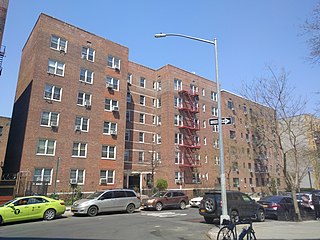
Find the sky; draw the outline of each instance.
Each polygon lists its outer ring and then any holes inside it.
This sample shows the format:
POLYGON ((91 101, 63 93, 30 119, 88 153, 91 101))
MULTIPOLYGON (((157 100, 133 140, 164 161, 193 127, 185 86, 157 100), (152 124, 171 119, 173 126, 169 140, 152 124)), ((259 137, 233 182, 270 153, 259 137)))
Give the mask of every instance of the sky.
POLYGON ((129 60, 153 69, 158 69, 165 65, 170 64, 185 70, 214 81, 215 77, 214 46, 208 44, 178 37, 154 38, 155 33, 177 33, 210 40, 217 39, 219 71, 219 80, 222 88, 235 93, 240 93, 243 82, 250 82, 260 77, 267 76, 267 66, 271 66, 277 69, 284 68, 289 74, 289 85, 295 87, 295 94, 309 100, 306 111, 311 114, 316 107, 316 103, 320 101, 320 82, 320 65, 314 65, 306 60, 309 53, 305 37, 301 36, 302 30, 301 26, 310 15, 315 5, 320 2, 315 0, 263 0, 259 1, 255 0, 196 0, 97 0, 10 0, 9 5, 2 44, 6 46, 6 56, 2 64, 3 70, 0 79, 0 116, 11 117, 13 106, 19 70, 22 49, 40 14, 44 13, 92 33, 125 46, 129 48, 129 60))

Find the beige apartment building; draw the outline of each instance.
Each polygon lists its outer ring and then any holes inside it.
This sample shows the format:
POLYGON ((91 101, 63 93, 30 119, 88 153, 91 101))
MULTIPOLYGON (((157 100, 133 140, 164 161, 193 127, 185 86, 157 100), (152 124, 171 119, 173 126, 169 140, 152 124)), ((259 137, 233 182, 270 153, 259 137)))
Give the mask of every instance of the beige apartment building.
MULTIPOLYGON (((204 78, 168 64, 156 70, 130 61, 128 48, 46 15, 41 14, 23 49, 10 133, 4 168, 4 173, 19 173, 19 177, 30 184, 48 183, 48 192, 70 192, 71 184, 77 184, 83 192, 91 192, 97 189, 116 188, 134 188, 138 191, 145 192, 151 189, 159 178, 167 180, 169 189, 179 189, 189 192, 216 188, 220 188, 219 136, 217 127, 208 125, 208 119, 218 117, 216 83, 204 78)), ((251 141, 254 127, 251 120, 256 104, 227 91, 222 91, 222 115, 233 119, 233 124, 223 126, 227 180, 229 189, 251 192, 269 191, 271 178, 277 180, 276 188, 283 188, 280 171, 273 166, 273 160, 270 148, 265 145, 264 156, 255 154, 255 144, 251 141)), ((272 110, 264 108, 272 114, 272 110)))

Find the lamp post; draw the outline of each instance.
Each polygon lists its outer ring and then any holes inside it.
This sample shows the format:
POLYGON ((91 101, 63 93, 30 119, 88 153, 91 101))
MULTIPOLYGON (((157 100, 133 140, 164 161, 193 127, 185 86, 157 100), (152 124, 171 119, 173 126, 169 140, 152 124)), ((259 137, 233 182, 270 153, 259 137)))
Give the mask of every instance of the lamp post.
POLYGON ((177 37, 181 37, 202 42, 203 42, 214 45, 215 63, 216 80, 217 88, 217 92, 218 114, 218 127, 219 131, 220 157, 220 174, 221 188, 222 210, 222 214, 220 218, 220 223, 222 223, 223 219, 229 219, 229 217, 227 211, 226 185, 225 173, 224 168, 224 152, 223 143, 222 124, 221 117, 222 119, 221 108, 221 97, 219 80, 218 63, 217 44, 217 40, 215 37, 213 41, 185 35, 181 34, 171 33, 158 33, 160 34, 155 34, 154 37, 159 38, 170 36, 177 37))

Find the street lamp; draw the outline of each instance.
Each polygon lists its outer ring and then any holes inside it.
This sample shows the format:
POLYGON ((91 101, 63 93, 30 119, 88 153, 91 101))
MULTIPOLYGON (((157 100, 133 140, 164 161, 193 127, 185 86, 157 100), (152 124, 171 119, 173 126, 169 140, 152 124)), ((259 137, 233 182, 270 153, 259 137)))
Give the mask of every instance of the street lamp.
POLYGON ((187 38, 189 39, 198 41, 203 42, 214 45, 215 61, 216 82, 217 86, 217 91, 218 113, 218 127, 219 131, 220 157, 220 175, 221 187, 222 209, 222 214, 220 218, 220 222, 222 223, 223 219, 229 219, 229 217, 227 211, 226 185, 224 166, 224 152, 223 143, 222 124, 221 117, 222 119, 221 108, 221 97, 219 80, 218 69, 217 43, 217 39, 215 37, 213 41, 199 38, 185 35, 181 34, 171 33, 158 33, 160 34, 155 34, 154 37, 159 38, 170 36, 187 38))

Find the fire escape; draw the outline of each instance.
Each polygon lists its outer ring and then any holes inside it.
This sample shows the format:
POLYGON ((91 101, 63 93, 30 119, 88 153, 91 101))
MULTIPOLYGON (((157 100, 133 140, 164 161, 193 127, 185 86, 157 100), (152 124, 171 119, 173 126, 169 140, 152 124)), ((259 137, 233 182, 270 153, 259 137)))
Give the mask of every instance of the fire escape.
POLYGON ((0 76, 2 72, 2 65, 3 59, 5 55, 5 46, 2 45, 0 51, 0 76))
POLYGON ((199 113, 199 109, 198 104, 199 95, 196 86, 191 85, 189 90, 180 89, 178 92, 179 96, 182 100, 182 105, 178 109, 184 121, 179 126, 180 133, 183 135, 183 140, 179 147, 181 154, 182 159, 179 165, 180 169, 184 174, 184 183, 187 184, 200 183, 200 179, 198 177, 198 167, 200 167, 199 151, 200 147, 199 138, 196 132, 200 130, 200 123, 197 117, 197 113, 199 113))

